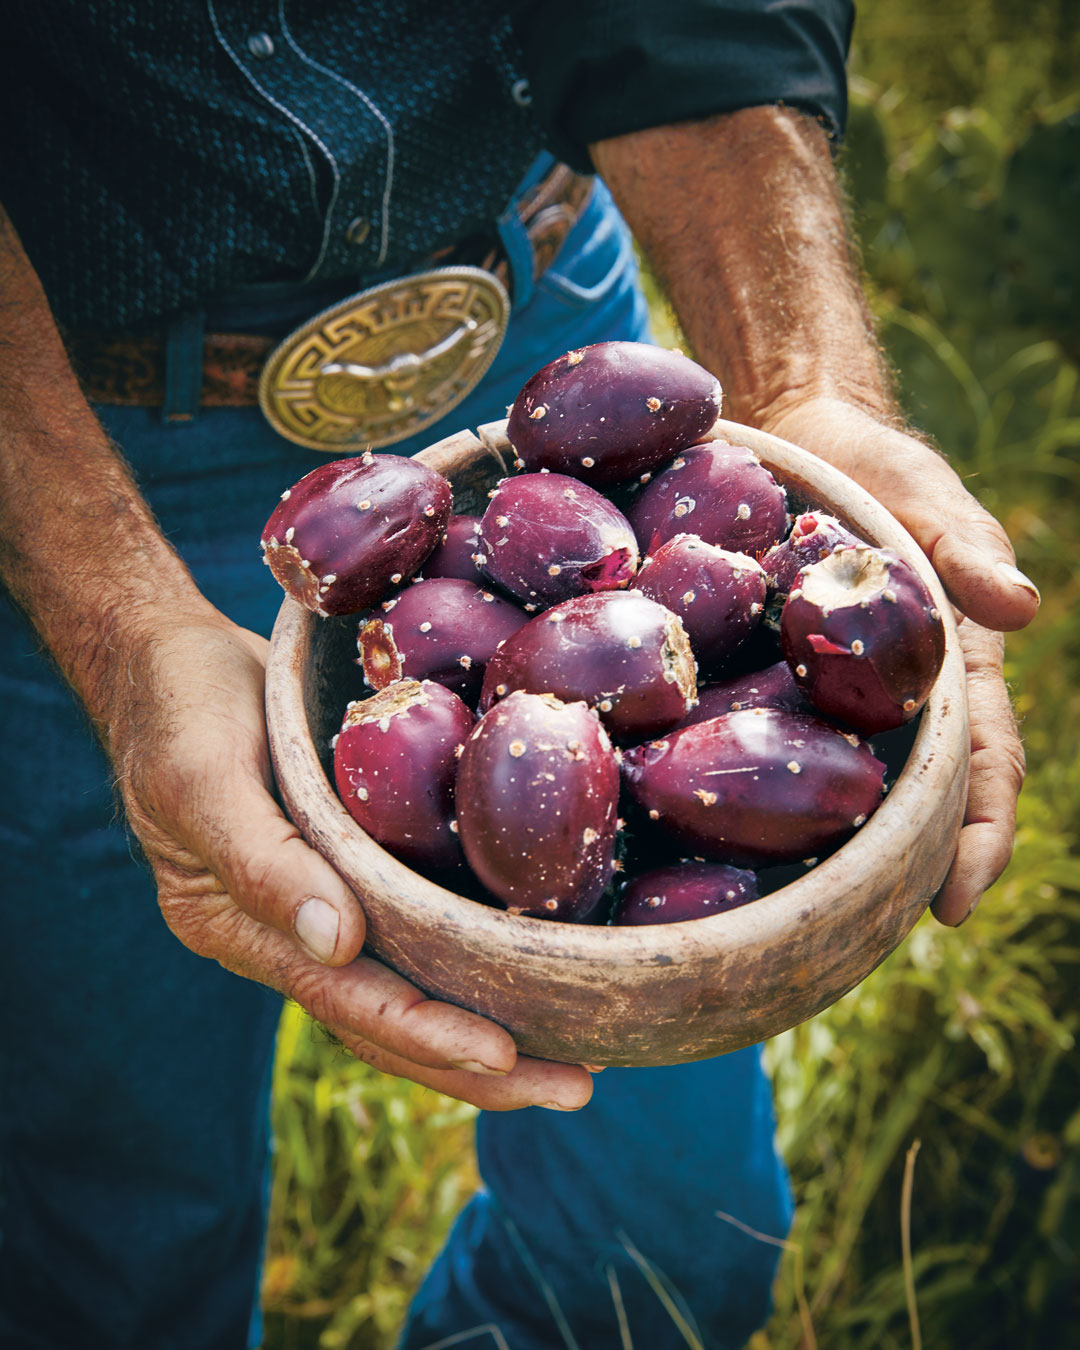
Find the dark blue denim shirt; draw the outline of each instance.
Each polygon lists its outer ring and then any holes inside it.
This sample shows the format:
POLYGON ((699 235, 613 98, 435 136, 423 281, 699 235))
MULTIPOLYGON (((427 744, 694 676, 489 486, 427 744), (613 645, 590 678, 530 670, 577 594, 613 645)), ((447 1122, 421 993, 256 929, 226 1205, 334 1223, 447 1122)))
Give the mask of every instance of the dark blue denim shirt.
POLYGON ((845 0, 432 0, 9 0, 0 52, 0 192, 62 324, 72 327, 133 330, 251 282, 351 280, 407 270, 432 253, 489 229, 538 151, 546 145, 588 169, 587 143, 602 136, 760 102, 788 101, 817 115, 836 133, 844 117, 844 58, 851 16, 845 0))

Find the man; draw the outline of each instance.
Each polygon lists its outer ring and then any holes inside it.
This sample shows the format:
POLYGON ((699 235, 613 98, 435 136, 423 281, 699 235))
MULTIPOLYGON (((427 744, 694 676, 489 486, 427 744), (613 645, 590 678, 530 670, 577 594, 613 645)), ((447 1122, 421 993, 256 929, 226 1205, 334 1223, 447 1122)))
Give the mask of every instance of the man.
POLYGON ((923 545, 965 618, 973 720, 973 775, 967 827, 936 913, 959 924, 1006 862, 1022 762, 1000 676, 1000 630, 1024 625, 1038 601, 1002 534, 942 460, 899 427, 848 250, 827 135, 842 124, 846 6, 693 3, 655 15, 649 6, 523 5, 512 32, 495 0, 472 7, 466 33, 455 7, 189 4, 155 16, 120 0, 17 16, 8 39, 3 194, 15 225, 3 233, 0 570, 38 638, 12 612, 4 617, 5 885, 0 1163, 6 1207, 0 1256, 0 1345, 224 1348, 258 1343, 255 1303, 266 1166, 266 1095, 279 992, 297 1000, 365 1061, 489 1108, 478 1137, 486 1189, 468 1209, 419 1299, 405 1339, 411 1350, 498 1329, 512 1348, 621 1345, 610 1272, 641 1344, 679 1344, 670 1316, 639 1274, 627 1244, 644 1254, 708 1345, 740 1344, 764 1315, 773 1265, 767 1247, 717 1227, 716 1208, 779 1235, 790 1207, 771 1137, 771 1107, 756 1051, 665 1071, 607 1071, 593 1084, 585 1068, 519 1060, 505 1031, 462 1010, 434 1003, 363 956, 362 909, 339 877, 299 839, 272 798, 260 700, 266 631, 279 597, 255 559, 256 534, 279 492, 324 457, 275 432, 250 401, 251 366, 225 367, 359 290, 459 257, 493 267, 512 289, 511 327, 485 381, 430 429, 387 447, 401 452, 498 415, 532 370, 573 345, 646 333, 626 233, 604 188, 553 187, 543 140, 580 170, 594 167, 665 280, 696 354, 726 385, 726 413, 802 444, 852 474, 896 513, 923 545), (156 885, 165 927, 110 815, 110 778, 156 885), (66 690, 36 654, 43 642, 92 720, 110 763, 97 758, 66 690), (550 190, 561 212, 553 266, 533 207, 550 190), (216 377, 232 392, 201 408, 199 388, 216 377))

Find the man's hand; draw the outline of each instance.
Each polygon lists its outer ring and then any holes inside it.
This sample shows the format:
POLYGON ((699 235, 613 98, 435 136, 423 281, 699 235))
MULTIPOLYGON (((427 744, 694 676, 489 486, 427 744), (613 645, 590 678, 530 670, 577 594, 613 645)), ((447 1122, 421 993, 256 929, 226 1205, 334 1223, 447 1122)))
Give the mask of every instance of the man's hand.
POLYGON ((36 275, 8 221, 0 210, 0 342, 5 358, 0 388, 0 579, 29 616, 94 723, 114 762, 128 819, 155 873, 164 919, 189 948, 294 999, 335 1033, 354 1054, 377 1067, 496 1111, 535 1104, 576 1110, 591 1096, 591 1079, 584 1068, 517 1058, 513 1040, 502 1028, 456 1007, 436 1002, 378 963, 360 956, 365 924, 359 901, 325 860, 307 846, 273 801, 262 703, 266 642, 232 624, 206 601, 162 533, 78 388, 36 275))
POLYGON ((586 1103, 591 1091, 589 1074, 581 1068, 516 1058, 514 1043, 503 1028, 461 1009, 429 999, 394 972, 359 954, 365 934, 361 904, 328 862, 307 846, 273 801, 263 715, 264 640, 223 620, 172 627, 144 646, 131 664, 129 694, 109 723, 108 737, 129 822, 153 868, 165 921, 188 948, 295 1000, 365 1062, 489 1109, 507 1109, 534 1104, 572 1110, 586 1103))
POLYGON ((762 419, 763 429, 808 449, 855 479, 883 503, 911 533, 931 561, 957 611, 967 673, 972 755, 968 806, 955 860, 932 910, 943 924, 958 925, 968 917, 982 894, 1004 870, 1011 853, 1016 801, 1024 777, 1024 756, 1002 675, 1003 642, 999 631, 1022 628, 1034 617, 1039 601, 1037 588, 1016 569, 1014 556, 1004 530, 963 487, 955 472, 929 446, 838 400, 824 399, 789 406, 786 412, 762 419))
POLYGON ((901 432, 857 269, 852 262, 843 206, 825 134, 811 119, 782 107, 757 107, 703 121, 660 127, 598 143, 591 148, 595 163, 668 291, 697 359, 718 375, 725 389, 725 416, 777 434, 817 454, 854 478, 896 515, 926 552, 959 612, 967 665, 972 742, 971 784, 959 850, 933 911, 946 925, 961 923, 1008 861, 1023 758, 1001 672, 1002 642, 996 631, 1023 627, 1039 604, 1036 588, 1015 569, 1012 551, 1000 525, 969 495, 947 463, 920 441, 901 432))

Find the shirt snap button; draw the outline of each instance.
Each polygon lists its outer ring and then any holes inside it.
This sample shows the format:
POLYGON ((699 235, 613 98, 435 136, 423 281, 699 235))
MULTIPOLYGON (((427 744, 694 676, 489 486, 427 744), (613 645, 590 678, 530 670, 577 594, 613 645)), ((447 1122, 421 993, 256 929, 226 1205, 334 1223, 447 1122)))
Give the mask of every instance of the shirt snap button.
POLYGON ((266 59, 274 54, 275 46, 272 38, 268 33, 262 32, 250 35, 246 44, 250 54, 257 59, 266 59))
POLYGON ((348 243, 359 246, 365 241, 371 231, 371 221, 362 216, 358 216, 351 221, 346 230, 345 236, 348 243))

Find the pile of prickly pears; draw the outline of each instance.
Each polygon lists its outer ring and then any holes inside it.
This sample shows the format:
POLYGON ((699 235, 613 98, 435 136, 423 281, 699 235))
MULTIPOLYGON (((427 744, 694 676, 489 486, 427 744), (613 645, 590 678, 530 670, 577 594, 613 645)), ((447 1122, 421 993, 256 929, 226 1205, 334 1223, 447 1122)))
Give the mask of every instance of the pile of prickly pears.
POLYGON ((612 341, 569 352, 531 377, 512 407, 507 427, 518 473, 499 482, 482 517, 453 516, 450 484, 417 460, 370 453, 320 466, 285 493, 262 534, 265 561, 290 596, 320 615, 359 614, 358 659, 373 695, 348 705, 334 745, 334 774, 343 805, 373 838, 406 863, 463 893, 518 914, 565 921, 639 924, 703 918, 754 901, 779 865, 811 866, 857 831, 883 799, 885 768, 867 741, 914 718, 930 693, 944 657, 944 628, 930 593, 908 563, 853 536, 841 521, 815 509, 791 519, 785 490, 747 447, 704 438, 720 414, 721 386, 682 354, 612 341))

